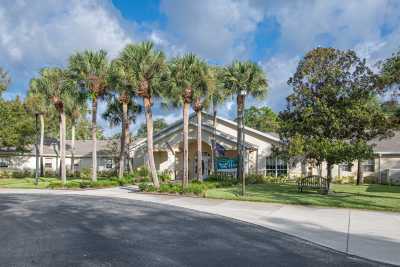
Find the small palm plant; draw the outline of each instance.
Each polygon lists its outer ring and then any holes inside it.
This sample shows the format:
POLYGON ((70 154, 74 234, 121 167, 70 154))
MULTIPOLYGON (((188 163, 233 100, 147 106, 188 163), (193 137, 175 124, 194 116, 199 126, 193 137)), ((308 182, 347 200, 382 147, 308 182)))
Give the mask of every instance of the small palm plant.
POLYGON ((153 99, 159 96, 163 88, 163 78, 166 72, 166 68, 165 55, 160 51, 155 48, 153 42, 143 42, 136 45, 132 44, 128 44, 121 53, 118 59, 123 65, 128 67, 129 71, 128 74, 131 75, 130 80, 133 84, 133 88, 137 88, 137 95, 143 99, 143 105, 146 119, 147 133, 147 145, 148 159, 152 180, 156 188, 159 188, 159 182, 154 159, 153 148, 153 126, 152 109, 153 99))
POLYGON ((244 123, 243 121, 245 101, 245 96, 248 95, 258 98, 262 98, 266 95, 267 89, 267 82, 266 75, 260 66, 255 63, 248 61, 242 62, 236 61, 224 68, 221 74, 221 81, 226 91, 226 95, 236 96, 237 102, 237 144, 237 150, 239 154, 237 177, 242 183, 242 194, 245 193, 244 161, 244 123))
POLYGON ((11 80, 9 74, 4 69, 0 67, 0 97, 2 93, 2 92, 6 90, 11 80))
POLYGON ((66 71, 60 68, 43 68, 40 72, 40 76, 31 80, 30 87, 33 93, 43 95, 49 102, 53 104, 56 110, 58 111, 60 119, 59 126, 60 142, 60 173, 61 179, 64 184, 66 183, 65 146, 66 127, 65 112, 65 102, 68 98, 73 97, 73 91, 74 83, 70 78, 66 71))
POLYGON ((98 102, 105 94, 108 87, 109 63, 107 58, 107 54, 104 50, 94 51, 86 50, 86 51, 72 55, 69 59, 69 70, 72 77, 79 85, 81 90, 85 92, 87 97, 92 100, 92 107, 91 111, 92 115, 92 139, 93 143, 92 148, 92 180, 97 182, 97 110, 98 102))
MULTIPOLYGON (((187 54, 181 57, 178 57, 172 60, 169 65, 170 85, 166 96, 174 106, 183 106, 183 172, 182 185, 185 189, 188 185, 188 145, 189 123, 189 109, 194 99, 199 104, 195 107, 199 111, 201 111, 201 100, 206 94, 208 86, 209 78, 208 66, 205 62, 193 54, 187 54)), ((201 160, 201 155, 197 159, 201 160)), ((200 160, 200 169, 201 167, 201 162, 200 160)), ((201 132, 199 137, 201 138, 201 132)))

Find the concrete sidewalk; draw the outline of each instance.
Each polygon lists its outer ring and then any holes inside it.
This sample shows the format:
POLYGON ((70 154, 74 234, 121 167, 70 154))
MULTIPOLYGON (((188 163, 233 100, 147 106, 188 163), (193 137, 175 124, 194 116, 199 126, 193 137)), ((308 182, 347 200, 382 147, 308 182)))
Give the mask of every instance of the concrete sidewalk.
POLYGON ((224 216, 259 225, 305 239, 336 250, 374 260, 393 264, 400 265, 400 213, 365 211, 350 209, 327 208, 251 202, 209 199, 137 193, 135 188, 131 187, 76 191, 62 190, 9 189, 0 189, 0 193, 28 193, 80 195, 123 198, 165 204, 224 216))

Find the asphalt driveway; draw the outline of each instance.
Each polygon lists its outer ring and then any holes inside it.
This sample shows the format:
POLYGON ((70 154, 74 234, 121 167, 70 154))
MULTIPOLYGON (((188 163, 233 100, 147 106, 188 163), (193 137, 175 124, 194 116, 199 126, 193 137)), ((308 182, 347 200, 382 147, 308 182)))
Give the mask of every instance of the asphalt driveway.
POLYGON ((288 235, 254 225, 214 215, 159 204, 123 199, 78 196, 30 195, 0 194, 0 266, 383 266, 376 263, 346 255, 302 240, 288 235))

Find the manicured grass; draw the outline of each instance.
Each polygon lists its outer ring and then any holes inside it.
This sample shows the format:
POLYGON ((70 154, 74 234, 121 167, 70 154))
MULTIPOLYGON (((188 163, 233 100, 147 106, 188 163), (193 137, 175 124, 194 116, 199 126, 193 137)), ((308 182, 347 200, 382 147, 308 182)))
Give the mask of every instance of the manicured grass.
POLYGON ((35 179, 33 178, 3 178, 5 179, 0 179, 0 188, 46 188, 51 180, 56 180, 53 178, 41 178, 39 181, 38 185, 35 185, 35 179))
POLYGON ((372 185, 363 185, 359 186, 353 185, 343 185, 335 184, 331 185, 332 191, 329 195, 322 195, 315 192, 310 192, 298 193, 296 185, 260 184, 256 185, 248 185, 245 197, 240 196, 240 187, 236 186, 224 188, 216 188, 207 190, 207 197, 212 198, 253 201, 292 204, 337 207, 390 211, 395 211, 400 212, 400 186, 372 185))

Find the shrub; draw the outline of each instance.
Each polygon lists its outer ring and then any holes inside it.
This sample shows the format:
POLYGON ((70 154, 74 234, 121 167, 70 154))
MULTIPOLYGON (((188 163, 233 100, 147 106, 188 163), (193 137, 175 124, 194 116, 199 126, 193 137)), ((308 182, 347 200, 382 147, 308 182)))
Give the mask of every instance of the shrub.
POLYGON ((233 176, 229 175, 215 174, 213 174, 209 176, 206 181, 209 182, 216 182, 218 183, 217 187, 228 187, 237 184, 237 178, 233 176))
POLYGON ((70 188, 68 189, 75 188, 81 188, 81 183, 78 181, 73 181, 75 180, 71 181, 70 181, 66 183, 65 187, 70 188))
POLYGON ((92 186, 92 182, 87 180, 84 180, 80 182, 80 188, 84 189, 85 188, 90 188, 92 186))
POLYGON ((376 176, 370 175, 372 176, 368 176, 364 177, 364 183, 371 184, 376 184, 378 179, 377 178, 376 176))
POLYGON ((149 192, 155 192, 156 190, 156 189, 152 184, 144 183, 140 183, 139 185, 139 189, 140 191, 149 192))
POLYGON ((339 177, 336 177, 334 181, 333 181, 334 183, 343 184, 353 184, 355 181, 355 177, 353 176, 343 176, 339 177))
POLYGON ((164 171, 159 174, 159 178, 161 182, 166 183, 171 181, 171 173, 167 170, 164 171))
POLYGON ((81 179, 90 180, 92 178, 91 169, 89 168, 84 168, 80 170, 79 174, 79 178, 81 179))
POLYGON ((267 181, 266 177, 260 174, 250 174, 245 177, 246 184, 262 184, 267 182, 267 181))
POLYGON ((63 186, 62 182, 58 180, 52 180, 54 181, 50 181, 48 187, 53 189, 56 188, 62 188, 63 186))
POLYGON ((102 179, 95 182, 91 182, 91 187, 96 188, 101 188, 110 187, 119 186, 119 182, 114 180, 104 179, 102 179))
POLYGON ((108 178, 115 177, 117 174, 116 170, 112 169, 113 170, 107 170, 99 171, 98 173, 98 177, 104 178, 108 178))
POLYGON ((29 170, 24 170, 22 171, 13 171, 12 173, 12 177, 10 178, 26 178, 33 177, 33 172, 29 170))
POLYGON ((0 173, 0 178, 12 178, 12 171, 8 170, 1 170, 0 173))

